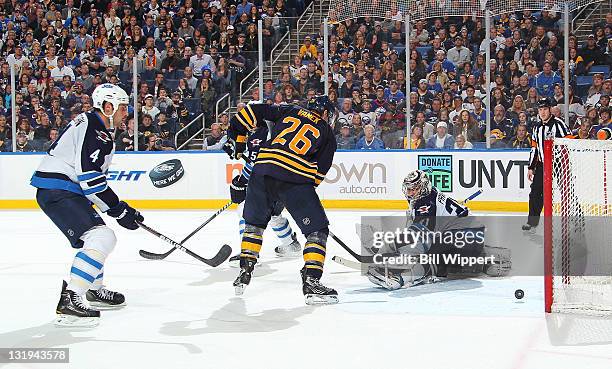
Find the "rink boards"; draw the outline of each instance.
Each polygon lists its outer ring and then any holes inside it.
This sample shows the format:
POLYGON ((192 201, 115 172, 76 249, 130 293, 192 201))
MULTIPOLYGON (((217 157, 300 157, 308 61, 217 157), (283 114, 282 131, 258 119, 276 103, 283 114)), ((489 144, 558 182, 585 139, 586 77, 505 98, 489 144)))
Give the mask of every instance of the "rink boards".
MULTIPOLYGON (((332 167, 317 191, 327 208, 360 209, 406 209, 406 203, 400 189, 403 179, 410 170, 419 169, 427 171, 435 186, 454 198, 463 200, 481 188, 482 194, 469 204, 473 210, 526 212, 530 183, 527 179, 529 150, 409 151, 387 151, 344 151, 336 153, 332 167)), ((219 208, 229 200, 229 184, 234 175, 240 173, 242 162, 228 160, 227 155, 219 152, 189 151, 191 152, 117 153, 114 157, 107 176, 109 183, 122 199, 129 200, 135 207, 155 209, 202 209, 219 208), (171 159, 180 159, 186 173, 182 178, 168 187, 158 188, 153 186, 149 173, 156 165, 171 159)), ((40 161, 42 153, 0 153, 0 209, 24 209, 37 208, 34 198, 35 190, 29 184, 29 179, 40 161)))

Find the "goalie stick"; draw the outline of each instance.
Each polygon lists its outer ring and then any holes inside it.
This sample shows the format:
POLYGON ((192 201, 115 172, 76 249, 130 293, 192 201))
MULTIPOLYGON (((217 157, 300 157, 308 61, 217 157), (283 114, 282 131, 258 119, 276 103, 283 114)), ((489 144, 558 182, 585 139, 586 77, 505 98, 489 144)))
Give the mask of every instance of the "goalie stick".
POLYGON ((358 262, 352 261, 339 256, 332 256, 332 261, 349 268, 357 270, 361 270, 363 264, 362 264, 358 262))
MULTIPOLYGON (((203 223, 180 242, 181 245, 188 241, 190 238, 203 228, 220 214, 224 211, 231 206, 232 202, 230 201, 221 208, 214 214, 210 217, 203 223)), ((146 251, 141 249, 139 251, 139 255, 147 259, 154 260, 163 260, 178 248, 173 248, 162 254, 159 254, 146 251)))
POLYGON ((472 200, 481 194, 482 194, 483 190, 481 189, 480 189, 474 193, 465 199, 465 200, 461 203, 465 205, 468 202, 472 200))
POLYGON ((184 252, 198 260, 212 267, 216 267, 222 263, 230 256, 232 251, 231 247, 227 245, 223 245, 216 255, 212 259, 207 259, 200 256, 164 235, 149 227, 142 223, 138 222, 137 223, 141 228, 170 244, 175 248, 173 249, 178 249, 184 252))
MULTIPOLYGON (((373 263, 373 256, 367 255, 361 255, 355 252, 340 239, 334 234, 330 230, 329 234, 335 241, 360 263, 370 264, 373 263)), ((484 192, 480 189, 474 193, 466 198, 462 203, 465 204, 478 196, 484 192)), ((335 255, 332 259, 333 260, 343 265, 345 265, 333 259, 335 258, 335 255)))

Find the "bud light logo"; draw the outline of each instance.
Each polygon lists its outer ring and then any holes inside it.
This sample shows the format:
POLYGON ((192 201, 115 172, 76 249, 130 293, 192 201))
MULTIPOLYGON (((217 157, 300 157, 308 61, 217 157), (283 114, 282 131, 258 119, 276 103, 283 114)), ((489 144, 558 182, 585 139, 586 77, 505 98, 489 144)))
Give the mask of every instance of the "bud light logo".
POLYGON ((137 171, 139 170, 131 171, 125 171, 121 170, 123 171, 109 171, 107 175, 107 180, 110 181, 137 181, 141 178, 139 177, 147 172, 145 171, 137 171))

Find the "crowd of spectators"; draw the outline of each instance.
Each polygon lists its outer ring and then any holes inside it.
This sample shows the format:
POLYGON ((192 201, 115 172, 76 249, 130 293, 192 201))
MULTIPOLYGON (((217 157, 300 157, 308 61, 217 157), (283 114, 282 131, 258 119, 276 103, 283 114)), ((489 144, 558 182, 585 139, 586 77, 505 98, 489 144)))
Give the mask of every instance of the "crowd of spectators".
MULTIPOLYGON (((367 17, 335 23, 331 32, 329 50, 331 70, 329 77, 329 96, 338 102, 338 114, 334 124, 338 145, 341 149, 423 148, 466 149, 486 146, 486 72, 484 19, 468 17, 444 17, 414 22, 410 36, 410 91, 406 91, 404 28, 401 13, 382 21, 367 17), (412 127, 410 140, 406 136, 406 103, 410 105, 412 127)), ((552 98, 558 105, 552 109, 555 116, 562 117, 564 103, 569 103, 571 128, 576 137, 587 139, 595 138, 600 128, 610 126, 610 96, 612 92, 610 69, 612 62, 612 13, 594 25, 592 34, 579 46, 576 36, 570 35, 570 96, 564 97, 564 63, 563 36, 559 26, 560 15, 550 10, 538 12, 524 11, 498 16, 491 23, 491 123, 490 140, 492 148, 531 148, 530 133, 537 118, 536 102, 542 97, 552 98)), ((302 102, 324 89, 322 32, 305 38, 293 63, 286 66, 276 80, 265 81, 264 97, 271 105, 302 102)))
MULTIPOLYGON (((114 127, 117 150, 133 150, 137 140, 141 150, 174 150, 176 133, 202 112, 210 132, 204 141, 205 149, 215 149, 222 145, 229 118, 226 114, 216 117, 215 103, 228 92, 235 103, 241 79, 257 64, 257 20, 263 19, 264 53, 268 54, 277 40, 307 5, 303 0, 104 0, 22 0, 0 2, 0 151, 12 151, 10 64, 16 67, 15 103, 17 151, 45 151, 73 116, 91 109, 91 91, 104 81, 118 84, 131 94, 133 61, 140 72, 137 84, 137 102, 139 135, 135 137, 133 115, 114 127)), ((339 103, 334 125, 340 149, 426 148, 482 148, 485 138, 485 34, 482 17, 442 17, 414 22, 410 36, 410 76, 405 76, 405 34, 400 11, 381 21, 368 17, 333 23, 329 44, 330 66, 328 95, 339 103), (406 137, 406 103, 411 104, 411 137, 406 137), (412 88, 406 92, 407 77, 412 88)), ((552 112, 561 117, 564 103, 568 102, 573 132, 579 138, 594 138, 600 128, 610 125, 612 34, 612 13, 594 25, 593 32, 581 45, 573 35, 570 39, 570 97, 563 96, 564 53, 558 13, 546 9, 540 12, 521 11, 496 17, 491 28, 491 147, 530 148, 530 132, 536 118, 536 101, 544 95, 553 98, 559 105, 552 112)), ((265 81, 262 98, 270 104, 302 103, 316 94, 324 93, 323 29, 304 38, 292 63, 284 66, 279 76, 265 81)), ((185 132, 185 137, 202 129, 200 119, 185 132)), ((260 90, 253 90, 252 99, 259 99, 260 90)))
MULTIPOLYGON (((132 74, 135 57, 139 73, 137 102, 140 150, 174 150, 175 133, 203 112, 207 128, 216 120, 215 103, 228 92, 234 101, 238 98, 239 81, 256 65, 258 51, 257 36, 257 21, 262 19, 263 47, 265 53, 269 53, 274 44, 302 12, 307 4, 301 0, 160 0, 16 0, 0 2, 0 151, 12 151, 12 136, 11 65, 15 66, 16 82, 15 91, 17 151, 45 151, 64 126, 76 115, 91 109, 91 92, 101 83, 110 82, 119 85, 131 94, 133 85, 132 74)), ((114 128, 118 151, 134 149, 133 114, 114 128)), ((203 127, 199 118, 187 131, 183 140, 203 127)))

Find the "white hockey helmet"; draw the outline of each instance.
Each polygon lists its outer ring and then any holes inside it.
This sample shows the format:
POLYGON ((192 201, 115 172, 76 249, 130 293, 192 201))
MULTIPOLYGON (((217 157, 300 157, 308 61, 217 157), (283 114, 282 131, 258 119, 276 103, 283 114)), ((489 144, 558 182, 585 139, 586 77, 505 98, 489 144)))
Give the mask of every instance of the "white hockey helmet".
POLYGON ((425 196, 429 195, 432 189, 432 185, 427 175, 424 171, 420 170, 414 170, 407 175, 404 179, 402 187, 402 191, 408 201, 417 200, 425 196), (414 189, 418 190, 415 194, 411 195, 407 192, 414 189))
POLYGON ((109 118, 113 116, 118 109, 120 104, 129 104, 129 97, 125 91, 120 87, 110 83, 104 83, 95 88, 92 94, 93 107, 99 109, 103 114, 109 118), (113 111, 111 115, 107 116, 104 112, 103 108, 104 102, 109 102, 113 107, 113 111))

